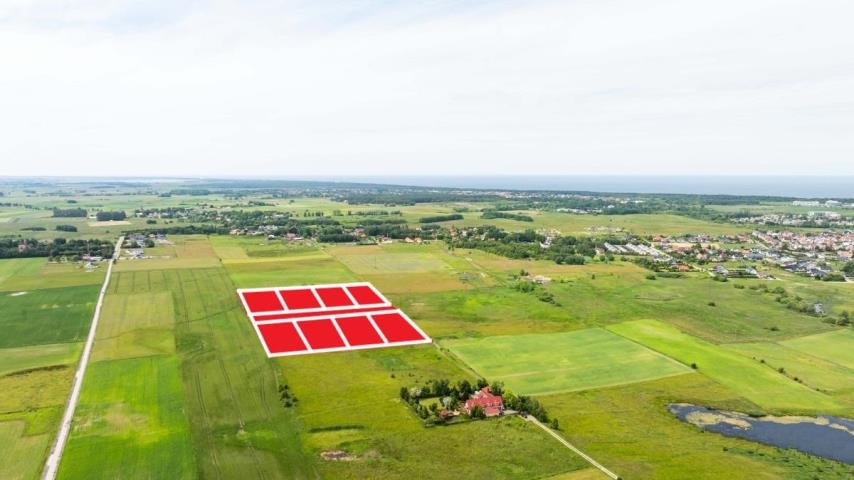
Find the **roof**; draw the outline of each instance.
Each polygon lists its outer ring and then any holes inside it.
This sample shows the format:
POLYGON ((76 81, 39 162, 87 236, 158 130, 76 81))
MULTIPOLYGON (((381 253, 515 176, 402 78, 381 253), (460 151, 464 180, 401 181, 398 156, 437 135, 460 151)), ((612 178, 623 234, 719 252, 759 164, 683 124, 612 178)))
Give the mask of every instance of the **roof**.
POLYGON ((465 404, 465 409, 470 412, 474 407, 479 406, 487 416, 499 415, 503 407, 503 400, 501 396, 492 394, 487 386, 472 394, 465 404))

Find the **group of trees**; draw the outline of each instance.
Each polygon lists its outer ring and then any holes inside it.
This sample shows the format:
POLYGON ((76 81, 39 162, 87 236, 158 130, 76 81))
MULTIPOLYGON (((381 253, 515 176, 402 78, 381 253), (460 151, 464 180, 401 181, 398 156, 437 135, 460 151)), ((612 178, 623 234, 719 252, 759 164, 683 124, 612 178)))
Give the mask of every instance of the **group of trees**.
POLYGON ((464 218, 462 214, 454 213, 455 214, 438 215, 423 217, 419 219, 419 223, 435 223, 449 221, 457 220, 461 220, 464 218))
POLYGON ((87 210, 84 208, 70 208, 66 209, 54 208, 52 210, 52 217, 87 217, 87 210))
POLYGON ((67 257, 78 257, 84 255, 94 255, 106 257, 112 256, 114 247, 109 240, 82 240, 78 239, 70 240, 63 238, 57 238, 51 241, 39 241, 35 239, 19 239, 7 238, 0 240, 0 258, 48 257, 52 258, 67 257))
MULTIPOLYGON (((428 424, 440 424, 446 421, 441 414, 442 410, 456 411, 472 394, 481 389, 488 386, 493 394, 503 396, 505 409, 514 410, 524 415, 532 415, 543 423, 548 423, 555 429, 559 428, 558 421, 550 418, 545 408, 539 401, 532 397, 516 395, 505 390, 502 382, 497 381, 489 382, 481 377, 474 384, 464 379, 453 383, 446 379, 433 379, 426 381, 423 387, 400 387, 400 398, 409 405, 413 412, 428 424), (427 406, 423 405, 423 400, 433 398, 439 399, 427 406)), ((485 418, 485 413, 478 407, 474 407, 468 416, 472 419, 478 419, 485 418)))
MULTIPOLYGON (((400 398, 427 424, 438 424, 443 423, 447 420, 440 414, 444 410, 453 411, 459 409, 464 402, 475 392, 484 387, 489 386, 493 394, 503 395, 503 384, 499 382, 488 383, 485 379, 480 379, 474 384, 464 379, 453 383, 446 379, 430 379, 421 387, 401 387, 399 394, 400 398), (437 401, 425 406, 421 401, 436 397, 437 401)), ((474 408, 469 418, 475 419, 484 417, 483 412, 478 413, 474 408)))
POLYGON ((476 249, 515 259, 540 259, 551 260, 559 264, 580 265, 586 263, 586 257, 593 257, 596 252, 596 246, 607 240, 590 237, 558 236, 551 239, 550 245, 542 246, 547 238, 531 229, 520 232, 508 232, 495 226, 485 226, 469 230, 466 236, 451 238, 447 235, 443 235, 444 240, 456 248, 465 248, 476 249))
POLYGON ((487 209, 489 210, 484 210, 481 216, 482 219, 493 219, 500 218, 513 220, 527 222, 533 222, 533 217, 527 215, 511 213, 497 210, 493 209, 487 209))
POLYGON ((96 217, 98 221, 117 221, 126 220, 127 216, 125 211, 101 211, 96 213, 96 217))

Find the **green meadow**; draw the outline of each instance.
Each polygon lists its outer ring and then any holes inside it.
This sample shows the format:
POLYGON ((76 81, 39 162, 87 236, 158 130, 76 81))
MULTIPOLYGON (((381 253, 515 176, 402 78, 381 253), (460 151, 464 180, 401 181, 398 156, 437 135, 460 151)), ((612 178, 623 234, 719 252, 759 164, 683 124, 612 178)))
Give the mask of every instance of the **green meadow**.
POLYGON ((678 360, 688 365, 694 364, 699 372, 728 387, 741 396, 766 409, 779 412, 789 412, 838 413, 850 410, 850 406, 793 380, 782 374, 747 357, 681 332, 675 328, 661 322, 650 320, 639 320, 608 326, 609 330, 678 360))
POLYGON ((567 391, 584 390, 637 382, 663 377, 688 373, 691 369, 662 355, 601 328, 595 328, 572 332, 489 337, 445 342, 452 352, 485 378, 502 380, 511 391, 526 395, 544 395, 567 391))
POLYGON ((782 342, 784 346, 803 352, 806 352, 828 361, 842 365, 850 369, 854 369, 854 332, 850 329, 841 329, 830 332, 797 338, 782 342))

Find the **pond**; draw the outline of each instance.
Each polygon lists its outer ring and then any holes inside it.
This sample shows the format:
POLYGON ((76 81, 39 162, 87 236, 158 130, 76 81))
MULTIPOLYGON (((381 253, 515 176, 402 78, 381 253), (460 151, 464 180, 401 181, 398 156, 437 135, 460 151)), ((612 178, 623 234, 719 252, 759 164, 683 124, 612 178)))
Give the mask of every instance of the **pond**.
POLYGON ((717 410, 690 404, 677 403, 668 405, 669 411, 683 421, 697 426, 704 430, 719 433, 726 436, 742 438, 781 448, 789 448, 849 464, 854 464, 854 420, 839 417, 822 415, 817 417, 795 416, 775 416, 753 417, 737 412, 717 410))

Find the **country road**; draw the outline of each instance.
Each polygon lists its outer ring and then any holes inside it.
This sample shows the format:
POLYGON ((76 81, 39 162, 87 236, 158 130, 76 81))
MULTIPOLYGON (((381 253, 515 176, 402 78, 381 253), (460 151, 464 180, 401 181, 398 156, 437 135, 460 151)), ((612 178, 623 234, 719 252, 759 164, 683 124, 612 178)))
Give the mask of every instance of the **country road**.
POLYGON ((63 415, 58 434, 45 464, 41 479, 46 480, 54 480, 57 475, 59 466, 67 439, 70 432, 71 425, 82 385, 85 372, 90 356, 96 333, 99 318, 105 294, 110 281, 112 268, 120 253, 124 236, 120 236, 117 242, 112 257, 108 262, 106 275, 98 298, 89 332, 73 381, 72 389, 63 415))
POLYGON ((602 465, 576 447, 571 444, 564 438, 532 416, 528 414, 524 419, 533 423, 541 428, 565 446, 580 456, 589 463, 601 471, 613 480, 620 480, 619 476, 602 465))

